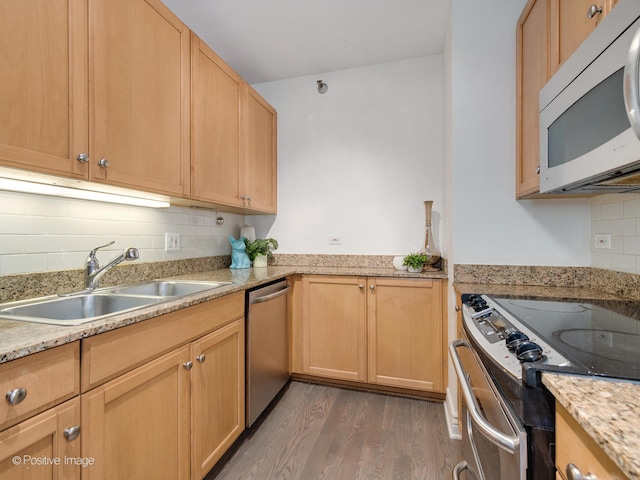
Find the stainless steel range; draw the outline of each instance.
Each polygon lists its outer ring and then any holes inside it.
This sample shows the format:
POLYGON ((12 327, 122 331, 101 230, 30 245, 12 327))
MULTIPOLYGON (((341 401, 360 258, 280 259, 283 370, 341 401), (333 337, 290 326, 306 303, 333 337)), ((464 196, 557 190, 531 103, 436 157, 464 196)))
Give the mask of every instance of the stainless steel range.
POLYGON ((451 343, 450 352, 464 398, 461 416, 464 460, 454 470, 454 479, 497 480, 519 479, 550 480, 555 479, 554 460, 554 399, 541 383, 541 372, 548 371, 640 380, 640 302, 612 301, 543 300, 537 299, 496 297, 484 295, 463 295, 463 337, 451 343))

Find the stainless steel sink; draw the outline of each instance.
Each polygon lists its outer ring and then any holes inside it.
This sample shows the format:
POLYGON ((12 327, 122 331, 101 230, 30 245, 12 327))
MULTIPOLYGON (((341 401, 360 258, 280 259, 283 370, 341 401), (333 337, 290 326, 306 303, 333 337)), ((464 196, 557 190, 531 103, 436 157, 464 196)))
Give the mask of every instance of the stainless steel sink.
POLYGON ((171 281, 156 280, 149 282, 133 285, 100 289, 90 293, 79 292, 65 296, 54 296, 8 303, 0 306, 0 319, 73 326, 104 318, 109 316, 168 301, 176 298, 217 288, 231 284, 230 282, 180 281, 171 281))
POLYGON ((0 318, 12 320, 61 325, 77 325, 161 302, 164 300, 160 297, 142 297, 111 294, 107 295, 99 294, 83 294, 67 297, 46 297, 42 299, 28 300, 6 304, 4 308, 0 309, 0 318))
POLYGON ((110 290, 113 293, 131 295, 158 296, 161 297, 177 297, 202 292, 231 284, 230 282, 183 281, 178 280, 174 281, 157 280, 152 282, 129 286, 117 287, 110 290))

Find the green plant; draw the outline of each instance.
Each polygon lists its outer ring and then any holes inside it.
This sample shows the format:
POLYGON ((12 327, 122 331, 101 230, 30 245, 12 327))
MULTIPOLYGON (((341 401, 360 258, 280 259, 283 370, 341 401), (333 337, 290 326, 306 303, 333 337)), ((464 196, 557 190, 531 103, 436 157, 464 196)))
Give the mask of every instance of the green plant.
POLYGON ((245 238, 246 252, 250 260, 254 261, 257 255, 267 255, 270 259, 272 256, 272 249, 274 250, 278 248, 278 244, 277 240, 271 238, 265 239, 258 239, 251 241, 245 238))
POLYGON ((419 269, 423 268, 429 257, 426 253, 411 253, 404 257, 403 261, 403 265, 409 266, 414 269, 419 269))

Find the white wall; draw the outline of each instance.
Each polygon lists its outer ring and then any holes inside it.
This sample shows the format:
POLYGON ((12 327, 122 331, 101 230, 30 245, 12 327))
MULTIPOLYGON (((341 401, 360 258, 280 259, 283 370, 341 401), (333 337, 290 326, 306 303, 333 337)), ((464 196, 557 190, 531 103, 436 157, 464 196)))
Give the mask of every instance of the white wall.
POLYGON ((487 14, 486 4, 472 0, 452 0, 452 35, 450 52, 452 65, 452 174, 453 204, 453 262, 464 264, 496 264, 590 266, 590 216, 588 199, 537 200, 515 201, 515 112, 516 104, 515 59, 516 23, 527 0, 495 0, 492 4, 491 14, 487 14))
POLYGON ((75 269, 82 268, 84 260, 91 249, 115 240, 116 244, 98 252, 98 259, 104 263, 128 246, 139 248, 141 262, 147 262, 205 257, 215 255, 229 255, 231 251, 227 237, 230 233, 237 237, 244 222, 244 216, 222 213, 225 220, 223 227, 216 224, 216 212, 207 210, 173 207, 166 209, 146 208, 5 192, 0 191, 0 275, 75 269), (180 234, 181 251, 164 252, 164 234, 167 232, 180 234))
MULTIPOLYGON (((434 221, 437 235, 441 233, 443 221, 442 150, 442 55, 437 55, 253 85, 278 111, 278 217, 248 217, 248 221, 256 226, 258 236, 270 236, 279 240, 281 253, 353 254, 402 254, 418 250, 424 242, 424 200, 433 200, 434 221), (319 78, 328 84, 328 92, 322 95, 317 92, 316 82, 319 78), (341 236, 342 245, 328 245, 329 236, 341 236)), ((436 244, 443 245, 439 237, 436 244)))

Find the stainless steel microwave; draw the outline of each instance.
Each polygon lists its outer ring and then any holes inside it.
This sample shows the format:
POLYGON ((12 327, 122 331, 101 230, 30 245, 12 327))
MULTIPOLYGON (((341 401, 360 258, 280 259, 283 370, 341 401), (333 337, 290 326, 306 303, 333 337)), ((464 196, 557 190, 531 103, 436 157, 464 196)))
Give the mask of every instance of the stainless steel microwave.
POLYGON ((540 192, 551 194, 595 194, 640 191, 640 109, 639 86, 640 26, 640 0, 621 0, 553 76, 540 92, 540 192))

